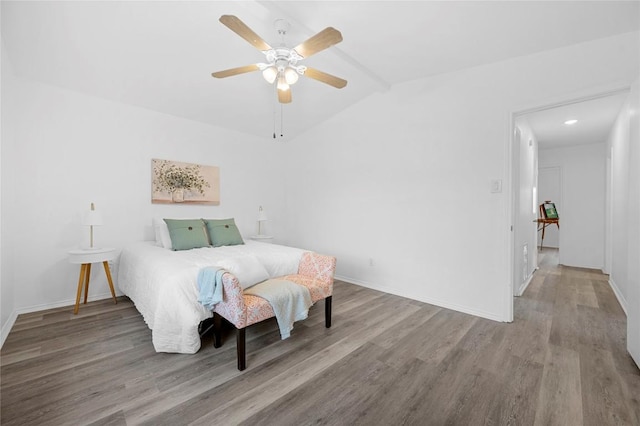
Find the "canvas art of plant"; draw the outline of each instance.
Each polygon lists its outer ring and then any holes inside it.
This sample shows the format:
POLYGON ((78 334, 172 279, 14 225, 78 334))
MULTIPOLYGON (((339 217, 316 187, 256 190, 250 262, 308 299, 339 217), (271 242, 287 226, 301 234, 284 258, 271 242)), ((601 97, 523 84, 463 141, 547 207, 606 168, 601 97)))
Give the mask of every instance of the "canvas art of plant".
POLYGON ((202 176, 200 172, 200 166, 194 164, 181 167, 167 160, 163 160, 156 163, 154 169, 154 179, 153 183, 157 189, 166 191, 172 193, 178 189, 193 191, 197 191, 201 194, 205 194, 205 188, 209 188, 210 184, 202 176))
POLYGON ((212 166, 157 159, 151 159, 151 203, 170 204, 178 203, 183 204, 196 204, 219 205, 220 201, 220 191, 219 170, 218 166, 212 166))

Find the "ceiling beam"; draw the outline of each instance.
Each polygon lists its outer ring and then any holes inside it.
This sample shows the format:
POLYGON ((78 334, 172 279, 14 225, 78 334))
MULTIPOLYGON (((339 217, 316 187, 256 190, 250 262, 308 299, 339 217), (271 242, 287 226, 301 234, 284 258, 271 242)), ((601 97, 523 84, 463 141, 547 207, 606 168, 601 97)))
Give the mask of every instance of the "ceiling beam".
MULTIPOLYGON (((334 45, 330 50, 342 60, 366 75, 378 85, 381 91, 388 91, 392 85, 353 57, 334 45)), ((301 29, 310 37, 318 32, 310 28, 288 13, 287 11, 271 1, 259 0, 255 1, 255 3, 261 6, 270 13, 285 19, 297 28, 301 29)))

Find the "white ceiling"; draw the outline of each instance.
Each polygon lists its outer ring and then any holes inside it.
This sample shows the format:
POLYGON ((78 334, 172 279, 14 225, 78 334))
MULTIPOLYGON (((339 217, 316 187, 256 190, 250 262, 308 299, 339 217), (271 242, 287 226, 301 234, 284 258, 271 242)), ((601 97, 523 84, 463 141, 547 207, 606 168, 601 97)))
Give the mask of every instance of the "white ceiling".
POLYGON ((288 46, 293 46, 330 25, 343 32, 343 42, 306 60, 304 64, 349 80, 346 88, 340 90, 303 77, 293 88, 293 103, 283 107, 285 132, 289 139, 366 97, 402 82, 609 36, 639 29, 639 2, 592 1, 514 2, 400 1, 307 1, 123 2, 21 2, 2 1, 2 38, 13 70, 17 75, 89 94, 263 137, 270 137, 280 109, 274 90, 256 72, 223 79, 212 79, 211 72, 263 61, 264 56, 217 20, 223 14, 236 15, 273 46, 281 43, 272 23, 284 17, 293 25, 286 38, 288 46))
POLYGON ((625 92, 586 101, 575 103, 524 115, 535 135, 540 149, 571 146, 585 144, 602 143, 606 141, 612 127, 629 93, 625 92), (570 125, 563 124, 568 120, 578 120, 576 124, 570 125))

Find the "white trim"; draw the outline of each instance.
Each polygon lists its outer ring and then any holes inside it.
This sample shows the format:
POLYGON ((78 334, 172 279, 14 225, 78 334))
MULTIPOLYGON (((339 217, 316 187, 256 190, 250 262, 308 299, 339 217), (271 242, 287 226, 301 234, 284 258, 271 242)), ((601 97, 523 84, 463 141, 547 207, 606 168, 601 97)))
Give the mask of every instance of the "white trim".
MULTIPOLYGON (((13 311, 5 324, 2 328, 2 332, 0 344, 0 348, 2 347, 11 330, 17 319, 18 315, 64 307, 69 307, 71 310, 75 305, 75 299, 70 299, 62 301, 20 308, 13 311)), ((98 301, 99 300, 112 299, 111 293, 104 293, 96 295, 88 297, 88 302, 98 301)), ((116 293, 116 297, 121 296, 120 294, 116 293)), ((82 310, 82 302, 79 309, 82 310)))
POLYGON ((627 83, 604 86, 590 90, 581 91, 572 96, 566 95, 552 98, 547 102, 538 102, 534 104, 523 105, 519 108, 512 109, 512 113, 516 117, 542 111, 564 106, 581 103, 587 101, 599 99, 615 95, 630 92, 631 86, 627 83))
POLYGON ((628 83, 616 83, 598 86, 583 90, 558 96, 544 100, 537 101, 533 103, 518 105, 508 110, 508 133, 505 144, 505 155, 507 175, 505 193, 507 197, 506 206, 508 212, 507 217, 511 231, 509 237, 507 258, 509 259, 508 266, 508 284, 505 290, 504 306, 503 310, 508 322, 513 321, 514 311, 514 300, 513 296, 515 261, 515 235, 513 231, 515 224, 515 203, 516 197, 514 185, 514 174, 520 169, 514 166, 513 151, 515 124, 516 118, 534 112, 541 111, 579 102, 601 98, 615 94, 630 91, 631 87, 628 83))
POLYGON ((12 328, 17 318, 18 313, 14 310, 10 315, 5 324, 2 328, 1 332, 0 341, 0 347, 1 349, 12 328))
POLYGON ((625 314, 626 315, 628 316, 627 311, 627 302, 625 298, 620 290, 611 277, 610 276, 608 282, 614 293, 617 299, 625 314))
MULTIPOLYGON (((41 311, 51 309, 63 307, 75 307, 75 299, 67 299, 69 300, 58 301, 60 302, 48 303, 39 305, 35 305, 28 307, 21 308, 16 310, 18 314, 23 314, 41 311)), ((112 299, 111 293, 103 293, 88 297, 88 302, 89 302, 107 299, 112 299)), ((116 292, 116 297, 122 296, 116 292)), ((82 309, 83 303, 80 303, 80 309, 82 309)))
POLYGON ((532 281, 535 273, 539 268, 535 268, 534 270, 529 276, 526 281, 523 282, 519 288, 517 294, 514 295, 517 297, 522 296, 522 295, 532 281))
MULTIPOLYGON (((519 165, 514 167, 514 147, 516 140, 516 115, 510 110, 507 117, 508 130, 505 140, 506 182, 505 188, 506 200, 505 205, 507 222, 506 243, 507 273, 506 286, 504 291, 503 310, 503 321, 508 322, 513 322, 514 318, 514 308, 515 264, 515 243, 516 209, 515 203, 518 198, 515 193, 515 173, 519 171, 519 165)), ((521 132, 518 128, 520 136, 521 132)))
POLYGON ((612 221, 613 211, 613 205, 612 201, 613 197, 612 192, 613 170, 612 169, 613 146, 611 144, 611 133, 612 129, 609 133, 606 143, 605 168, 605 204, 605 251, 603 273, 610 275, 611 273, 611 268, 613 257, 613 225, 612 221))
POLYGON ((409 299, 414 300, 452 310, 500 322, 507 322, 499 316, 492 313, 470 308, 466 306, 444 302, 438 299, 427 298, 423 297, 417 298, 414 293, 408 294, 388 286, 374 284, 348 277, 339 275, 335 275, 335 279, 343 281, 360 286, 409 299))

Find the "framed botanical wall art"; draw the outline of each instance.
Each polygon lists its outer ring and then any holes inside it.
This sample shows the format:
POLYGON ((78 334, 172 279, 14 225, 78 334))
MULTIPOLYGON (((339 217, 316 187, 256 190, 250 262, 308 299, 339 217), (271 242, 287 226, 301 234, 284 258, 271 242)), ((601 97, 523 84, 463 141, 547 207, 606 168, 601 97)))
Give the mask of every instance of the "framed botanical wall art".
POLYGON ((219 167, 156 159, 152 159, 152 203, 173 204, 202 204, 219 205, 220 200, 219 179, 219 167))

